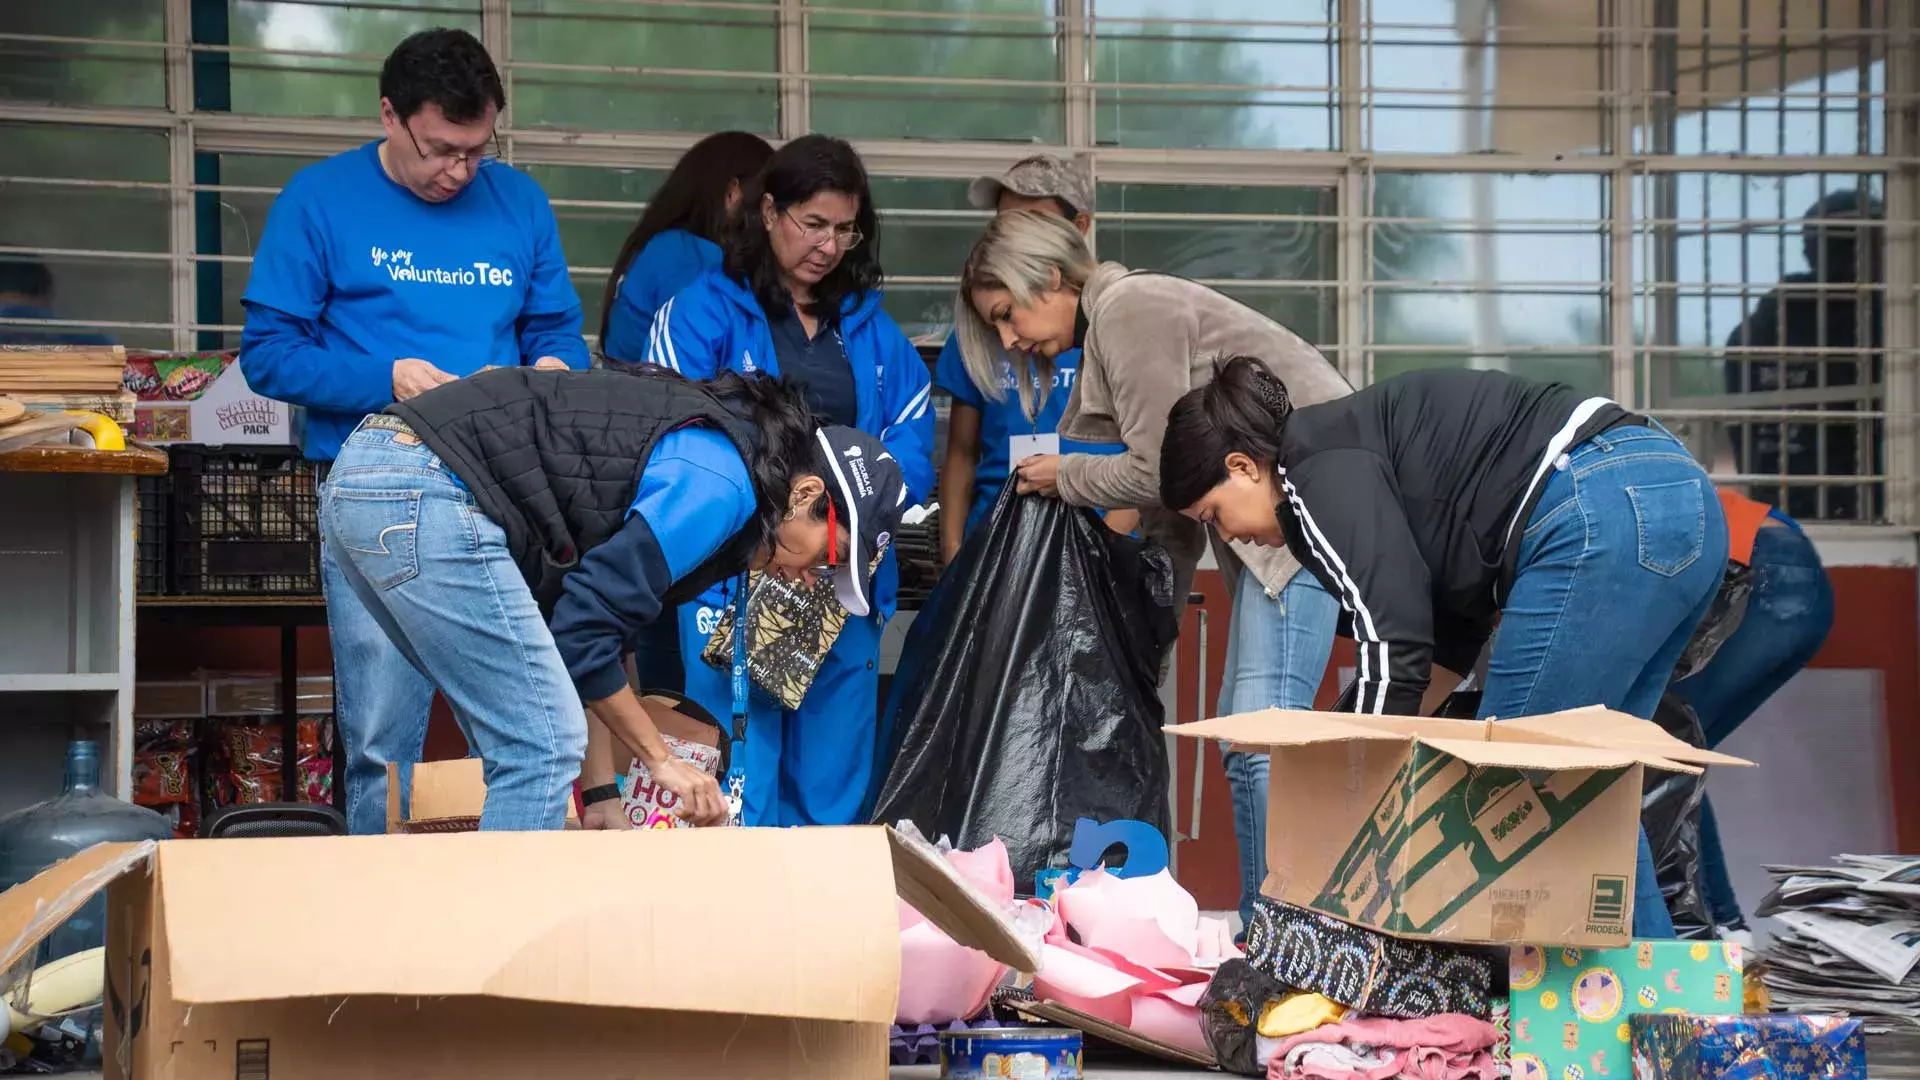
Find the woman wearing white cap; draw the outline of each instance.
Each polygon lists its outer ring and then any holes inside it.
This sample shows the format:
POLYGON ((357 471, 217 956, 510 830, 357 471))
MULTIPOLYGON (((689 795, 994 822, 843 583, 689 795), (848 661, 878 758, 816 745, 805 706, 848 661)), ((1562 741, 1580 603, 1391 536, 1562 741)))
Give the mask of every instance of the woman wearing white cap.
POLYGON ((868 568, 898 521, 903 500, 899 469, 877 440, 847 427, 819 428, 799 395, 764 377, 725 374, 704 385, 646 367, 635 372, 499 369, 436 388, 369 418, 348 437, 322 492, 322 536, 340 553, 343 575, 395 645, 441 691, 483 762, 487 789, 482 829, 558 829, 588 742, 587 710, 625 744, 698 825, 724 822, 728 812, 715 779, 675 759, 627 683, 621 656, 637 632, 713 583, 753 568, 803 580, 830 566, 841 603, 857 614, 870 609, 868 568), (855 456, 866 463, 856 476, 842 463, 855 456))

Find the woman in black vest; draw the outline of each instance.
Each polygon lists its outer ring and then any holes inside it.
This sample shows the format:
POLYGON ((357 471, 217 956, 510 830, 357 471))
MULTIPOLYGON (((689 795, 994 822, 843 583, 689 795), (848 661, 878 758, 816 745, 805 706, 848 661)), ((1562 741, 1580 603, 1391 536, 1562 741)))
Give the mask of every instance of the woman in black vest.
POLYGON ((587 709, 627 746, 697 824, 719 824, 728 814, 716 780, 674 759, 627 683, 620 656, 636 632, 713 583, 753 568, 801 579, 831 573, 842 604, 858 615, 871 609, 868 568, 890 540, 905 498, 899 468, 879 441, 850 428, 818 427, 801 397, 766 377, 725 376, 700 386, 659 370, 569 372, 497 369, 439 387, 367 419, 346 441, 322 492, 321 526, 350 584, 395 644, 442 692, 483 764, 488 791, 481 829, 559 829, 587 745, 587 709))

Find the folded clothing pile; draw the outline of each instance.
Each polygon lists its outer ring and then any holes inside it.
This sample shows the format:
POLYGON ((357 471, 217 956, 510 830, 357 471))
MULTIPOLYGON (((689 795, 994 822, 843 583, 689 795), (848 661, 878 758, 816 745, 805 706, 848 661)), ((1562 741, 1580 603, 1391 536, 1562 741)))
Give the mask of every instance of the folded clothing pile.
POLYGON ((1246 960, 1223 963, 1203 996, 1203 1035, 1224 1070, 1279 1080, 1495 1080, 1497 1030, 1492 1022, 1492 957, 1484 950, 1433 942, 1398 939, 1290 905, 1261 898, 1248 932, 1246 960))
POLYGON ((1141 1036, 1200 1055, 1209 1054, 1201 1027, 1200 1002, 1217 967, 1240 956, 1226 921, 1202 915, 1194 898, 1166 872, 1127 879, 1096 869, 1083 874, 1054 896, 1054 922, 1042 948, 1042 964, 1033 981, 1032 994, 1128 1029, 1141 1036))

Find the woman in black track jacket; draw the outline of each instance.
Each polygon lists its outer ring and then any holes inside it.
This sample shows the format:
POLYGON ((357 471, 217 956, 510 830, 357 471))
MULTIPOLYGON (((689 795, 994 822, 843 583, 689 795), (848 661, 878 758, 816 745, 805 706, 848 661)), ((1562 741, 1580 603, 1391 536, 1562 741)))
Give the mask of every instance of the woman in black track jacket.
MULTIPOLYGON (((1499 621, 1481 704, 1482 717, 1535 715, 1598 704, 1650 719, 1683 647, 1714 597, 1728 553, 1726 523, 1707 475, 1670 432, 1602 397, 1585 397, 1570 387, 1486 371, 1428 370, 1386 379, 1345 398, 1294 410, 1285 386, 1255 359, 1237 357, 1219 365, 1213 382, 1184 396, 1171 410, 1159 468, 1163 504, 1216 529, 1222 537, 1290 548, 1343 604, 1343 630, 1357 643, 1358 712, 1417 714, 1435 666, 1467 672, 1499 621)), ((1672 936, 1643 840, 1635 937, 1672 936)))

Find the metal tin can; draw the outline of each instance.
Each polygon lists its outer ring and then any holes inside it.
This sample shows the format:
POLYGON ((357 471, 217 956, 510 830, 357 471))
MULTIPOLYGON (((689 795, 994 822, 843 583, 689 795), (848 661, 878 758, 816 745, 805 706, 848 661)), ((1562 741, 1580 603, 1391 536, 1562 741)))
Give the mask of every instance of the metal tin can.
POLYGON ((1004 1028, 940 1033, 941 1077, 956 1080, 1081 1080, 1082 1034, 1075 1030, 1037 1027, 1033 1028, 1004 1028))

